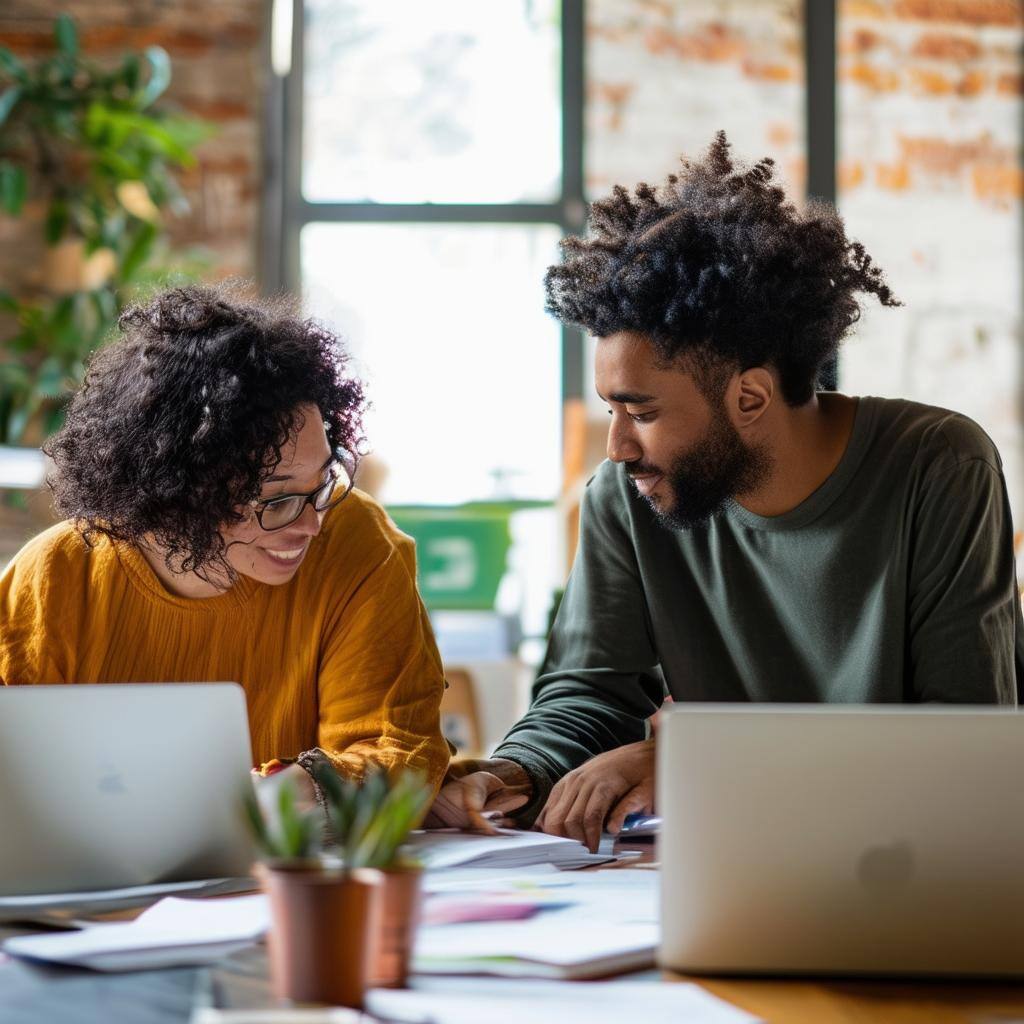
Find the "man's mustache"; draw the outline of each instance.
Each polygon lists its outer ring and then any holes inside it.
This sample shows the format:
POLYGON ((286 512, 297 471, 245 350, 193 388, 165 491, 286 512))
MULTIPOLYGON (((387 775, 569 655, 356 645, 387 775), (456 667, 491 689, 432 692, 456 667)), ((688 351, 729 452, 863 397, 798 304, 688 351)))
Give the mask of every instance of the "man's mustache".
POLYGON ((634 462, 624 464, 627 474, 632 477, 636 476, 655 475, 664 475, 659 468, 650 464, 644 463, 638 460, 634 462))

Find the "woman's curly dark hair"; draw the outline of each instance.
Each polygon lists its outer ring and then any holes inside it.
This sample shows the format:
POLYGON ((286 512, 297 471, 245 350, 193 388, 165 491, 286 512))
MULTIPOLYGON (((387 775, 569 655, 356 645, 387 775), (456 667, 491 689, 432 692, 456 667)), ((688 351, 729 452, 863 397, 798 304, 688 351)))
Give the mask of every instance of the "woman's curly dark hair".
POLYGON ((121 313, 119 338, 95 353, 82 386, 71 400, 64 427, 44 447, 56 466, 48 479, 58 514, 75 521, 88 544, 98 534, 139 545, 152 537, 165 551, 167 563, 204 576, 214 567, 232 579, 219 529, 245 518, 240 508, 256 497, 298 423, 297 408, 307 402, 316 405, 324 419, 329 445, 355 452, 362 443, 363 389, 358 381, 345 375, 347 356, 336 336, 312 320, 302 318, 283 302, 242 298, 234 286, 190 286, 166 291, 121 313))
POLYGON ((873 293, 884 306, 900 306, 861 243, 848 241, 842 220, 831 205, 811 201, 800 214, 773 180, 773 161, 767 157, 746 171, 735 169, 725 132, 719 132, 702 161, 683 161, 682 173, 670 176, 660 189, 641 182, 631 195, 622 185, 591 206, 588 238, 568 237, 561 242, 562 261, 546 273, 547 310, 564 322, 577 324, 598 338, 627 330, 648 337, 666 363, 690 355, 699 384, 717 364, 736 369, 769 364, 778 371, 784 400, 795 407, 811 399, 820 368, 836 353, 839 343, 860 316, 857 292, 873 293))

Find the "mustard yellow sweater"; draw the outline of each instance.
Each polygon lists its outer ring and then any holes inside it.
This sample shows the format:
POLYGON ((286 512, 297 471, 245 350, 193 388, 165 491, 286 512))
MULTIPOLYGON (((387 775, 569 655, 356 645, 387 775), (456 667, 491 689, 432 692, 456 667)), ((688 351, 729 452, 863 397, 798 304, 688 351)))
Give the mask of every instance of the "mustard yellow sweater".
POLYGON ((101 538, 88 548, 70 522, 61 523, 28 542, 0 578, 0 684, 233 681, 245 688, 255 763, 321 747, 345 775, 359 775, 370 761, 389 767, 407 765, 426 772, 436 788, 448 764, 448 748, 439 728, 439 706, 444 684, 441 664, 427 616, 416 589, 414 547, 372 499, 357 491, 329 513, 297 573, 287 584, 272 586, 243 577, 226 593, 202 600, 170 595, 135 547, 101 538))

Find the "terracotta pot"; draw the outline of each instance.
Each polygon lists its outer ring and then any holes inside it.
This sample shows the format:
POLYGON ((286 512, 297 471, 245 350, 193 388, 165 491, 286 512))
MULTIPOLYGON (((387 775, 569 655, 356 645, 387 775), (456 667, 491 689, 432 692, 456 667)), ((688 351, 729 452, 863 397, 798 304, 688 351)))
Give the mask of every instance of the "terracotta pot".
POLYGON ((400 988, 405 986, 417 927, 419 922, 421 898, 422 867, 391 867, 382 871, 381 909, 371 972, 371 986, 400 988))
POLYGON ((361 1008, 371 968, 372 943, 378 931, 379 898, 382 887, 382 873, 367 869, 346 870, 303 865, 259 865, 259 878, 269 899, 272 922, 268 940, 272 986, 276 997, 304 1003, 318 1003, 361 1008))

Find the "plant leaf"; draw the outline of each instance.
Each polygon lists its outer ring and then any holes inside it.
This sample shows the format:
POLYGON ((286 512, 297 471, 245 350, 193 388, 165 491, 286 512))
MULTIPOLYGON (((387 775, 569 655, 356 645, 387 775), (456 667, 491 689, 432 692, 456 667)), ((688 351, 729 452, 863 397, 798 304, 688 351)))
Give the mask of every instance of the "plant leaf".
POLYGON ((28 82, 28 72, 24 65, 11 51, 4 47, 0 47, 0 72, 8 75, 15 80, 23 84, 28 82))
POLYGON ((273 846, 262 811, 255 793, 250 791, 243 794, 243 807, 246 819, 252 834, 257 844, 263 852, 269 856, 274 856, 273 846))
POLYGON ((0 391, 28 389, 31 385, 31 377, 27 368, 17 363, 11 362, 0 362, 0 391))
POLYGON ((149 222, 140 222, 138 233, 129 246, 121 262, 120 277, 122 281, 131 281, 150 256, 157 234, 157 229, 155 225, 149 222))
POLYGON ((28 182, 26 173, 24 168, 9 162, 2 162, 0 166, 0 206, 9 215, 16 216, 20 213, 24 205, 27 194, 28 182))
POLYGON ((157 46, 149 46, 144 53, 144 57, 149 66, 150 71, 149 80, 138 96, 136 102, 138 109, 143 110, 148 107, 165 92, 171 82, 171 64, 169 56, 165 50, 157 46))
POLYGON ((53 356, 48 356, 41 364, 37 372, 35 389, 37 394, 45 398, 57 398, 63 393, 65 381, 65 372, 60 360, 53 356))
POLYGON ((387 867, 393 863, 410 830, 418 824, 426 810, 432 795, 422 776, 409 770, 390 775, 380 768, 370 768, 360 783, 350 780, 341 780, 334 771, 326 766, 318 766, 313 773, 324 795, 330 821, 343 861, 347 867, 387 867))
POLYGON ((0 127, 5 122, 21 98, 23 91, 20 86, 12 86, 3 92, 0 96, 0 127))
POLYGON ((38 404, 30 399, 19 407, 15 407, 8 419, 7 432, 7 444, 18 444, 27 425, 38 404))
POLYGON ((290 784, 281 783, 278 795, 278 805, 280 833, 280 847, 284 856, 289 857, 299 856, 301 852, 301 831, 297 821, 294 793, 290 784))
POLYGON ((141 71, 141 65, 138 56, 133 53, 129 53, 123 58, 122 65, 118 73, 118 76, 126 87, 134 93, 138 88, 141 71))
POLYGON ((48 436, 60 429, 63 425, 66 416, 67 396, 65 396, 58 404, 52 404, 44 409, 42 413, 42 427, 44 434, 48 436))
POLYGON ((58 49, 63 56, 74 57, 78 52, 78 35, 74 21, 70 15, 63 13, 55 20, 54 33, 58 49))
POLYGON ((45 224, 45 235, 47 243, 52 246, 56 244, 62 237, 69 223, 69 209, 66 201, 61 197, 55 197, 48 208, 45 224))

